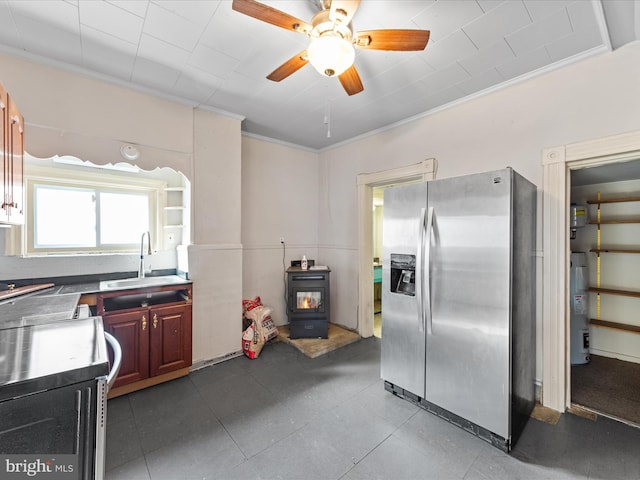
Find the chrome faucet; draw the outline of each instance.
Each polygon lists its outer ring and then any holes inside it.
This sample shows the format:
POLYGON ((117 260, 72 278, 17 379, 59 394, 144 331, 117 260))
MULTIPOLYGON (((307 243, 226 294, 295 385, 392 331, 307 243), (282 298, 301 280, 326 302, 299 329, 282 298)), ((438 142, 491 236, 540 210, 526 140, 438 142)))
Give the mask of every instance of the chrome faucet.
POLYGON ((150 234, 148 230, 142 234, 141 238, 140 251, 140 262, 139 267, 138 278, 145 278, 144 257, 144 242, 145 234, 147 237, 147 255, 151 255, 151 247, 150 234))

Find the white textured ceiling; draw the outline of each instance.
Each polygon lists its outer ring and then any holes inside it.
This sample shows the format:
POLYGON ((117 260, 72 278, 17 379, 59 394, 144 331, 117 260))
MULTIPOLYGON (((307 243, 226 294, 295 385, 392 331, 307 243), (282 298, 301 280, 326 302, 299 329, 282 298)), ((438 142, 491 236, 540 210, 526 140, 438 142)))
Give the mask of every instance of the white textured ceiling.
MULTIPOLYGON (((100 76, 104 79, 204 107, 224 111, 243 117, 243 132, 319 150, 547 70, 639 39, 640 4, 638 0, 431 0, 402 1, 363 0, 353 20, 353 29, 416 28, 432 31, 426 50, 419 52, 389 52, 358 49, 355 62, 364 86, 364 92, 348 97, 337 79, 324 78, 309 65, 277 84, 264 78, 277 67, 307 46, 307 37, 251 18, 231 10, 231 1, 187 0, 0 0, 0 48, 7 52, 100 76), (329 117, 331 137, 327 135, 329 117)), ((263 2, 308 22, 319 8, 313 0, 284 1, 272 0, 263 2)))

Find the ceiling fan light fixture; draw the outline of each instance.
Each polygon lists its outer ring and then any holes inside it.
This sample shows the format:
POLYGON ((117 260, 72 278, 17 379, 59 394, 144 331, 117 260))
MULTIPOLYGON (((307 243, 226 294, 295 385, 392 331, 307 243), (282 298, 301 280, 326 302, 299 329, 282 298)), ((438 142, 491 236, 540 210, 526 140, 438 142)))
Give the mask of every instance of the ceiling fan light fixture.
POLYGON ((351 42, 340 36, 328 34, 324 34, 316 38, 312 37, 308 50, 308 60, 319 73, 328 77, 338 76, 348 69, 353 64, 355 57, 355 51, 351 42))

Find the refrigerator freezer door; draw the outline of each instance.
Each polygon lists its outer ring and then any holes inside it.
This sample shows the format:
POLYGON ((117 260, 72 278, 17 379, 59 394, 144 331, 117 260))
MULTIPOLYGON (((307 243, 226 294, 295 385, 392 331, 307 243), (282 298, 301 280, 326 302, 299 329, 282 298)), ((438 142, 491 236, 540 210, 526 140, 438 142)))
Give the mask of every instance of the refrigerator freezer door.
POLYGON ((381 375, 383 379, 420 397, 424 398, 424 385, 425 345, 424 320, 420 310, 422 280, 424 275, 417 264, 422 254, 419 250, 420 243, 424 240, 424 217, 427 195, 427 183, 390 187, 385 189, 383 223, 383 257, 381 375))
POLYGON ((430 330, 427 335, 426 388, 426 400, 505 438, 509 438, 510 400, 510 339, 511 169, 429 182, 428 205, 434 212, 433 226, 429 241, 431 250, 429 272, 432 314, 430 330))

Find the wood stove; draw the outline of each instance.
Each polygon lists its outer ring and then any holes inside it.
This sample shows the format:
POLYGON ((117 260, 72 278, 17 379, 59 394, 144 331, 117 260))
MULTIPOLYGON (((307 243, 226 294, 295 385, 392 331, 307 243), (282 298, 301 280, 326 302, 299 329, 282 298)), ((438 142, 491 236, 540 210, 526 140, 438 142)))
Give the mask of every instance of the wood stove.
POLYGON ((330 317, 330 284, 329 279, 330 271, 329 267, 313 267, 307 270, 297 267, 289 267, 287 272, 288 306, 287 310, 290 326, 290 338, 328 338, 328 325, 330 317))

